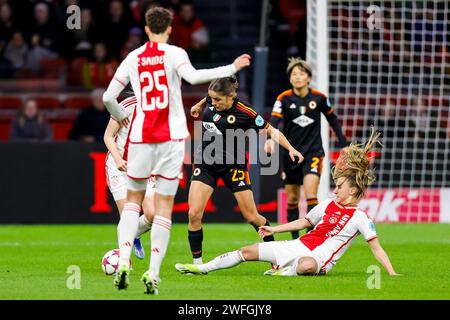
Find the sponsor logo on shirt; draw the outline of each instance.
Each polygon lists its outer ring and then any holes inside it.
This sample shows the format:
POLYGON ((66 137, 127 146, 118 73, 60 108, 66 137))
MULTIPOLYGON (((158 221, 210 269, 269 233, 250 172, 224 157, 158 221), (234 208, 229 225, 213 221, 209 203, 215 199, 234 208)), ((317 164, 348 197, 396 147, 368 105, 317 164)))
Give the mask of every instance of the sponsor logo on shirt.
POLYGON ((346 214, 339 220, 339 221, 334 228, 330 231, 326 233, 327 238, 328 237, 331 237, 336 235, 339 233, 350 218, 350 216, 346 214))
POLYGON ((302 115, 293 120, 293 122, 302 127, 305 127, 315 122, 314 121, 314 120, 304 115, 302 115))
POLYGON ((218 129, 214 123, 208 122, 203 122, 203 127, 208 131, 212 133, 219 134, 217 135, 222 135, 222 132, 218 129))

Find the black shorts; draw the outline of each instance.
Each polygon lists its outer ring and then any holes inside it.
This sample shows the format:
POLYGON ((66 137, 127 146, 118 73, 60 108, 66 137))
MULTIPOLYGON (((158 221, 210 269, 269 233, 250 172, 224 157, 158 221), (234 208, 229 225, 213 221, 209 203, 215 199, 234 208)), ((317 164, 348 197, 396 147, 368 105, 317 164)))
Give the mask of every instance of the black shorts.
POLYGON ((284 183, 287 184, 302 185, 304 176, 308 174, 314 174, 320 176, 322 171, 323 159, 324 157, 322 153, 318 152, 309 152, 306 154, 304 154, 304 160, 300 163, 293 162, 290 158, 289 155, 285 155, 283 160, 284 164, 283 177, 284 183))
POLYGON ((250 178, 248 170, 240 166, 222 166, 218 167, 205 165, 195 165, 193 168, 193 173, 190 181, 200 181, 210 186, 215 189, 218 179, 221 178, 226 186, 230 189, 232 193, 247 190, 251 190, 251 185, 250 178))

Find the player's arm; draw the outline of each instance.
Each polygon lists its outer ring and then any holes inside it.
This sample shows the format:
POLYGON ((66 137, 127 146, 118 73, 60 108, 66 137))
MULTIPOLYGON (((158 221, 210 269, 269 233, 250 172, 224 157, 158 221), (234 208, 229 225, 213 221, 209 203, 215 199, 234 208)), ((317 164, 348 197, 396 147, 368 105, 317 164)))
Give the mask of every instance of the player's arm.
POLYGON ((130 81, 130 73, 132 62, 133 57, 129 54, 122 62, 117 69, 107 89, 103 95, 103 102, 111 115, 123 125, 127 126, 129 122, 128 116, 124 110, 120 105, 117 99, 119 95, 128 84, 130 81))
POLYGON ((260 226, 258 232, 261 238, 276 233, 288 232, 301 230, 305 228, 313 226, 308 220, 304 218, 301 218, 294 221, 284 224, 272 227, 270 226, 260 226))
POLYGON ((123 159, 118 150, 115 141, 115 137, 120 128, 120 123, 114 119, 112 118, 111 117, 108 124, 104 134, 104 142, 107 148, 113 157, 118 169, 121 171, 126 171, 127 162, 123 159))
POLYGON ((304 158, 303 155, 292 146, 284 135, 284 134, 280 132, 280 131, 269 124, 268 123, 268 127, 266 129, 267 135, 271 137, 275 142, 279 144, 287 150, 288 150, 290 157, 294 162, 296 161, 299 163, 303 161, 304 158), (297 161, 295 158, 295 157, 299 158, 297 161))
POLYGON ((343 133, 342 128, 339 123, 338 119, 335 113, 334 112, 334 108, 332 108, 330 104, 329 99, 326 99, 326 105, 324 105, 321 109, 327 120, 335 133, 337 138, 338 138, 339 147, 343 148, 344 147, 348 146, 348 142, 344 134, 343 133))
MULTIPOLYGON (((279 124, 282 122, 283 118, 283 108, 282 95, 279 95, 276 100, 273 107, 269 121, 269 124, 276 129, 278 129, 279 124)), ((264 146, 264 151, 269 154, 273 153, 274 149, 274 143, 272 139, 271 138, 270 134, 267 134, 267 139, 264 146)))
POLYGON ((396 275, 400 275, 395 272, 395 271, 392 265, 388 256, 384 250, 381 246, 378 240, 378 238, 374 238, 367 242, 368 243, 371 249, 373 254, 380 264, 385 268, 389 275, 393 276, 396 275))
POLYGON ((200 114, 202 110, 206 104, 206 97, 205 97, 192 107, 191 108, 191 116, 195 118, 199 117, 200 114))
POLYGON ((250 55, 244 54, 236 58, 232 64, 220 67, 208 69, 200 69, 198 70, 193 67, 186 52, 180 48, 178 52, 174 53, 173 59, 176 64, 176 68, 179 75, 184 79, 191 84, 199 84, 207 82, 217 78, 227 77, 232 75, 244 68, 250 65, 250 55))

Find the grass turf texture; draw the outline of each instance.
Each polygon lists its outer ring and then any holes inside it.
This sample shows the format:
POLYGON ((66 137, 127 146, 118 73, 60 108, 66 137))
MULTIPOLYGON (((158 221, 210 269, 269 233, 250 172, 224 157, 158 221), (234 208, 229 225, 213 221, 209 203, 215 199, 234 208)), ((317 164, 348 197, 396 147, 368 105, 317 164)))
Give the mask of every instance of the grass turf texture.
MULTIPOLYGON (((377 231, 382 245, 389 255, 396 270, 402 277, 389 277, 381 266, 380 289, 368 289, 367 282, 372 273, 367 273, 368 266, 379 265, 373 256, 369 247, 360 235, 329 275, 322 277, 275 277, 263 276, 263 272, 271 266, 266 262, 248 262, 231 269, 217 271, 204 276, 188 276, 178 273, 174 268, 175 263, 191 263, 186 225, 179 224, 172 227, 171 240, 161 273, 160 296, 143 295, 144 287, 139 278, 148 267, 149 245, 149 235, 145 234, 142 239, 146 252, 146 258, 140 261, 133 256, 133 270, 130 276, 130 287, 120 292, 113 286, 113 277, 104 275, 101 269, 101 259, 104 253, 116 247, 116 225, 46 225, 24 226, 12 225, 0 226, 0 299, 152 299, 200 299, 204 300, 251 299, 264 300, 335 299, 450 299, 450 225, 430 224, 377 224, 377 231), (70 265, 80 266, 81 274, 81 289, 68 289, 66 283, 71 274, 66 271, 70 265)), ((205 224, 204 229, 204 261, 208 261, 218 255, 260 241, 252 227, 246 224, 205 224)), ((289 240, 289 233, 276 235, 277 240, 289 240)))

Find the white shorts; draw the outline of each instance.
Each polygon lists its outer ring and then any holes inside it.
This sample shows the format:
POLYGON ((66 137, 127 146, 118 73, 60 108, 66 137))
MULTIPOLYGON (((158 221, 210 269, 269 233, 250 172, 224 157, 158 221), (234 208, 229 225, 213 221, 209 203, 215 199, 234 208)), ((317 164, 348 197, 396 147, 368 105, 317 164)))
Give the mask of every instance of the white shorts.
POLYGON ((147 179, 151 176, 155 176, 163 178, 167 180, 173 180, 181 178, 185 149, 185 141, 166 141, 168 142, 150 144, 150 143, 137 144, 129 143, 128 155, 127 174, 130 178, 137 180, 147 179))
POLYGON ((282 241, 272 241, 259 243, 259 260, 271 262, 273 264, 279 265, 280 267, 284 267, 292 265, 297 264, 299 259, 303 257, 311 257, 315 259, 317 263, 317 268, 316 273, 318 274, 323 263, 322 259, 316 254, 308 248, 298 239, 282 241))
MULTIPOLYGON (((109 189, 112 194, 115 201, 126 199, 127 195, 127 184, 128 178, 126 172, 121 171, 117 169, 117 166, 112 156, 109 155, 106 161, 106 176, 107 184, 109 189)), ((145 196, 151 196, 155 191, 155 181, 151 177, 148 181, 145 196)))

